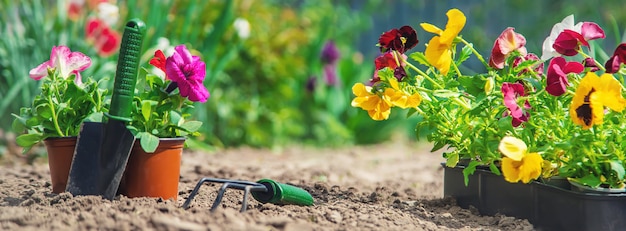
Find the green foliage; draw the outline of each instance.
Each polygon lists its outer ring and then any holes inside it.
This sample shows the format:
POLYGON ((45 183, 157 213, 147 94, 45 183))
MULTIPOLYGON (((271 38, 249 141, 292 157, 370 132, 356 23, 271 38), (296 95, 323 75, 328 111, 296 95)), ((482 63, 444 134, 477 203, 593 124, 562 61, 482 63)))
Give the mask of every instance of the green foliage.
POLYGON ((187 100, 179 94, 178 90, 169 93, 165 90, 172 81, 168 80, 164 81, 161 77, 149 73, 145 68, 141 68, 139 73, 137 87, 138 91, 133 100, 134 104, 132 108, 131 115, 132 120, 128 126, 129 130, 139 139, 142 147, 146 152, 151 153, 155 151, 159 143, 159 138, 181 137, 191 135, 198 135, 198 130, 201 126, 203 122, 188 120, 191 116, 190 112, 194 107, 191 101, 187 100))
POLYGON ((47 78, 42 78, 41 93, 35 97, 31 107, 24 107, 20 109, 19 115, 13 114, 15 118, 13 122, 13 130, 19 134, 16 140, 17 144, 25 148, 24 152, 28 151, 31 147, 49 137, 54 137, 77 136, 83 121, 101 121, 102 115, 106 111, 104 95, 108 91, 98 87, 99 83, 89 77, 80 87, 74 81, 75 76, 73 75, 68 78, 62 78, 57 71, 50 70, 47 78))

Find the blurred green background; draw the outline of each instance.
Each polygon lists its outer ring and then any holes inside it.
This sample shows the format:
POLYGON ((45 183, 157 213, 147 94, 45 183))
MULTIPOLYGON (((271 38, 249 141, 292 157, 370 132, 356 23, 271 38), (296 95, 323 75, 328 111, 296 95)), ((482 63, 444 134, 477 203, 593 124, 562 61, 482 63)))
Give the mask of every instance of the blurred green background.
MULTIPOLYGON (((352 0, 234 0, 178 1, 118 0, 113 2, 119 7, 119 21, 111 27, 120 32, 125 20, 136 17, 143 19, 149 28, 143 48, 145 53, 141 65, 145 67, 155 49, 184 43, 207 63, 207 78, 204 83, 212 95, 206 104, 197 104, 193 115, 203 122, 202 135, 190 143, 192 148, 207 149, 245 145, 257 147, 280 147, 294 143, 321 146, 333 146, 378 143, 402 133, 413 139, 416 118, 406 119, 406 112, 394 109, 389 120, 380 122, 372 121, 363 110, 350 107, 352 96, 351 88, 354 83, 367 81, 373 75, 373 60, 379 53, 376 43, 381 32, 404 25, 411 25, 417 30, 420 43, 415 49, 422 52, 431 35, 421 30, 418 23, 427 22, 444 27, 447 20, 445 13, 449 8, 458 8, 466 14, 468 21, 461 34, 487 58, 495 38, 509 25, 526 37, 528 51, 540 54, 541 45, 553 25, 569 14, 575 14, 576 21, 595 21, 607 31, 607 39, 600 41, 609 54, 621 40, 626 22, 626 1, 606 0, 600 3, 578 0, 566 1, 514 0, 510 1, 488 0, 479 1, 375 0, 368 1, 352 0), (322 58, 322 50, 330 41, 336 46, 339 58, 331 62, 322 58), (243 20, 248 21, 250 28, 249 35, 241 34, 237 27, 243 20), (337 80, 329 81, 327 71, 336 74, 337 80)), ((82 75, 113 79, 117 54, 102 58, 85 38, 85 20, 96 15, 98 9, 90 5, 94 0, 87 0, 78 18, 67 14, 70 1, 36 0, 15 1, 1 0, 0 11, 0 155, 6 152, 6 147, 11 140, 3 139, 11 129, 12 113, 17 113, 20 107, 28 106, 38 91, 38 83, 28 77, 28 70, 47 60, 52 46, 66 45, 91 57, 94 63, 82 75)), ((462 68, 479 70, 483 67, 477 61, 462 68)), ((603 63, 607 57, 600 55, 599 60, 603 63)))

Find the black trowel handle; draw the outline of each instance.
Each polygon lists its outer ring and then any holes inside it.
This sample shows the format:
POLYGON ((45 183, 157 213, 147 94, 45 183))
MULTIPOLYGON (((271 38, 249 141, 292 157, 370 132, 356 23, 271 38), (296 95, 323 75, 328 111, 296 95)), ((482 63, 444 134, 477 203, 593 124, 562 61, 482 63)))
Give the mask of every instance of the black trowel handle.
POLYGON ((131 118, 130 117, 135 86, 137 81, 137 72, 139 64, 141 48, 145 29, 145 23, 138 19, 131 19, 126 25, 123 34, 115 79, 114 86, 110 108, 107 116, 110 118, 122 121, 130 122, 131 118))

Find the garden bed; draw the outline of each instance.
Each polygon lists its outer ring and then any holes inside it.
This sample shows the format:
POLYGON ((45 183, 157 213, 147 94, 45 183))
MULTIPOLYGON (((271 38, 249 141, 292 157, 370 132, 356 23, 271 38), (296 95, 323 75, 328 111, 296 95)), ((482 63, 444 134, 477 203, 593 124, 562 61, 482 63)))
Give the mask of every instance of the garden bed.
POLYGON ((417 145, 409 143, 389 143, 381 145, 336 149, 317 149, 305 147, 292 147, 279 150, 261 150, 245 148, 230 149, 210 154, 184 150, 178 198, 175 202, 149 198, 128 198, 122 195, 110 201, 93 196, 74 197, 68 193, 52 194, 47 164, 38 162, 33 165, 26 165, 14 160, 10 162, 5 159, 0 171, 0 230, 85 230, 89 229, 144 230, 154 229, 159 230, 532 230, 533 226, 528 221, 502 215, 481 216, 476 209, 461 209, 452 198, 442 198, 444 170, 439 164, 442 160, 440 153, 428 153, 430 145, 417 145), (309 191, 314 196, 315 206, 303 207, 291 205, 280 206, 270 204, 262 205, 250 198, 248 211, 239 214, 241 193, 235 190, 227 191, 222 206, 213 213, 208 212, 217 192, 218 186, 203 186, 188 210, 182 210, 182 204, 200 177, 214 177, 247 180, 270 178, 281 182, 295 184, 309 191))

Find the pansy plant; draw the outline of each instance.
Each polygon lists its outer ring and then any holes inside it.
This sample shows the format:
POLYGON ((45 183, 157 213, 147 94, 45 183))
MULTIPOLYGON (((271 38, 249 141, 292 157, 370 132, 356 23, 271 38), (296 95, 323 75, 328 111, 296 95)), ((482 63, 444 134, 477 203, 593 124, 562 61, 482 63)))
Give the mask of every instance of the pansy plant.
POLYGON ((592 187, 623 187, 626 183, 626 160, 624 150, 626 142, 622 134, 626 128, 623 111, 626 105, 622 75, 626 61, 626 44, 620 44, 606 61, 585 53, 592 50, 589 41, 606 37, 599 24, 591 22, 574 23, 574 16, 567 16, 562 22, 556 23, 544 41, 540 57, 527 50, 525 37, 513 27, 506 28, 494 39, 489 59, 485 60, 460 34, 466 23, 465 15, 457 8, 447 11, 448 22, 443 30, 430 23, 420 23, 423 30, 434 34, 427 44, 420 47, 411 27, 406 26, 383 33, 377 41, 382 53, 374 61, 376 67, 371 80, 354 84, 352 106, 362 108, 375 120, 386 120, 395 109, 408 109, 408 115, 416 115, 420 118, 416 130, 434 144, 433 151, 443 149, 447 166, 466 165, 463 171, 467 185, 468 176, 479 166, 485 166, 508 181, 526 183, 558 175, 592 187), (484 65, 486 71, 470 75, 462 73, 459 66, 473 55, 484 65), (409 53, 411 47, 424 50, 409 53))

